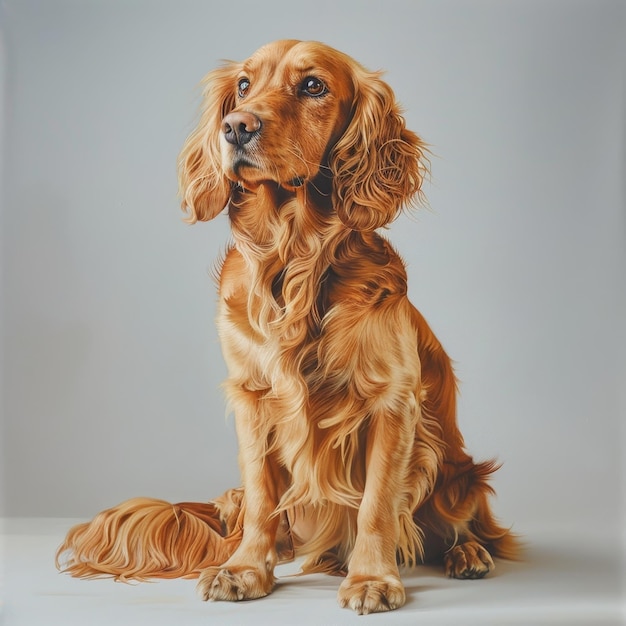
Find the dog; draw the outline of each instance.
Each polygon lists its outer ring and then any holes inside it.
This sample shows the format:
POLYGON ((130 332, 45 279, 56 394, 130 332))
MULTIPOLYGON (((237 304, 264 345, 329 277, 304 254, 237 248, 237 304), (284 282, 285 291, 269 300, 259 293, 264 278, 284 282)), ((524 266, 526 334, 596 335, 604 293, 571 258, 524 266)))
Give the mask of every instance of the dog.
POLYGON ((248 600, 271 593, 276 563, 298 555, 303 557, 302 573, 323 572, 345 576, 338 589, 338 603, 361 614, 397 609, 406 602, 399 567, 439 559, 449 577, 481 578, 494 568, 492 557, 518 558, 517 538, 495 520, 488 500, 493 491, 487 480, 498 467, 494 461, 475 463, 466 451, 456 421, 457 384, 450 359, 420 313, 407 299, 407 274, 400 256, 379 232, 421 196, 428 165, 426 144, 407 127, 391 88, 378 73, 369 71, 348 56, 321 43, 284 40, 265 45, 243 63, 228 62, 206 76, 202 117, 182 149, 179 161, 180 194, 189 223, 211 220, 227 208, 233 238, 219 269, 219 333, 229 374, 224 388, 235 419, 243 485, 206 504, 166 502, 143 498, 127 501, 70 530, 57 555, 57 566, 77 577, 112 576, 120 580, 197 576, 200 597, 212 600, 248 600))

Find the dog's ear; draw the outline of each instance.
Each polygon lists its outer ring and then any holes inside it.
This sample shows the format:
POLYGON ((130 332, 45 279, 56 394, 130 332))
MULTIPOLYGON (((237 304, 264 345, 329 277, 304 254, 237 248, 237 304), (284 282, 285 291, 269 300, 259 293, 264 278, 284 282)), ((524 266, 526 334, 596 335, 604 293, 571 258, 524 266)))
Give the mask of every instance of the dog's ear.
POLYGON ((336 143, 329 156, 329 164, 333 177, 333 199, 339 217, 346 226, 354 230, 370 231, 390 223, 398 214, 403 205, 409 204, 420 191, 423 178, 428 168, 425 146, 416 134, 407 129, 392 90, 377 74, 358 70, 354 79, 354 98, 351 119, 346 130, 336 143))
POLYGON ((235 63, 229 63, 207 74, 204 80, 204 96, 200 120, 197 126, 187 139, 179 155, 178 166, 179 193, 182 208, 188 215, 186 221, 190 223, 211 220, 224 209, 230 197, 231 185, 223 172, 219 147, 222 118, 235 106, 235 95, 236 67, 235 63))

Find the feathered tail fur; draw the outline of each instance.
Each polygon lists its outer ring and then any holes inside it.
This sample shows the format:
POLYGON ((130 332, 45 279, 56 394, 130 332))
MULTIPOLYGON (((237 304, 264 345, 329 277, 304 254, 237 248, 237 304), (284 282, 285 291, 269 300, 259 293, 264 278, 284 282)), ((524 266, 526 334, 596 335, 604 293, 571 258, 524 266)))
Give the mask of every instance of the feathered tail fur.
POLYGON ((230 556, 241 540, 241 529, 236 527, 241 505, 242 490, 231 490, 215 502, 171 504, 162 500, 146 498, 134 498, 99 513, 91 522, 80 524, 70 529, 56 556, 57 567, 73 576, 82 578, 113 577, 118 581, 143 580, 154 578, 195 578, 207 567, 224 562, 230 556))

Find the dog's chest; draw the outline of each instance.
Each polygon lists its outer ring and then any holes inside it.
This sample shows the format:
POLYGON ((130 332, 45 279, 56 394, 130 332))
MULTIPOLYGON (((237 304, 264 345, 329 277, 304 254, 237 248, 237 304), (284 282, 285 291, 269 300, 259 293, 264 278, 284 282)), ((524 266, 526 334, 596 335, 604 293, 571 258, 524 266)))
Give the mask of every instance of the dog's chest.
POLYGON ((332 345, 336 332, 330 327, 322 334, 318 319, 304 318, 303 337, 294 340, 277 326, 268 325, 263 334, 258 332, 259 320, 250 317, 256 310, 242 292, 222 302, 219 326, 224 355, 229 369, 229 385, 239 391, 244 390, 254 398, 259 423, 259 435, 265 437, 284 468, 288 470, 292 486, 305 491, 297 497, 313 501, 354 498, 356 493, 351 487, 346 494, 346 485, 358 486, 361 482, 351 460, 360 444, 361 424, 366 422, 366 409, 355 402, 349 388, 349 366, 328 367, 324 361, 325 346, 332 345), (319 475, 320 468, 334 468, 319 475))

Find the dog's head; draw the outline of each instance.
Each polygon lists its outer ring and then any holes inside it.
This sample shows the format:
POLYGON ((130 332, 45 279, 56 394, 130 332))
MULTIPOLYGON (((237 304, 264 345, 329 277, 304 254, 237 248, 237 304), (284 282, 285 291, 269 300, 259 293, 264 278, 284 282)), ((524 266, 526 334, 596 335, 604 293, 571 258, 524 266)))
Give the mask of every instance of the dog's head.
POLYGON ((269 182, 294 192, 321 177, 331 179, 333 206, 342 222, 354 230, 373 230, 386 224, 419 192, 425 168, 424 146, 417 136, 407 129, 391 88, 375 73, 370 72, 346 55, 320 43, 286 40, 267 44, 242 63, 228 63, 207 75, 203 110, 200 122, 183 147, 179 162, 179 177, 183 208, 189 213, 189 221, 209 220, 227 205, 233 182, 252 191, 269 182))

